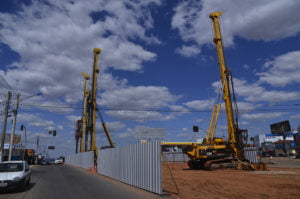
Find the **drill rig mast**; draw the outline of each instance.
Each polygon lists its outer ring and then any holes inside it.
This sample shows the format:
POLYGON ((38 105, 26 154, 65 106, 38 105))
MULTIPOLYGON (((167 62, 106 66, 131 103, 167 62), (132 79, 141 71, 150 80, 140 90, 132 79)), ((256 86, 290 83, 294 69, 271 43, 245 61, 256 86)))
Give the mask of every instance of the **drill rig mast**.
POLYGON ((222 39, 219 20, 222 13, 220 12, 215 12, 210 14, 210 18, 212 19, 215 36, 213 40, 216 45, 221 77, 221 81, 223 85, 223 95, 225 106, 227 120, 228 134, 228 142, 229 146, 233 151, 233 157, 237 159, 244 158, 243 143, 243 137, 247 138, 247 130, 243 130, 238 128, 237 110, 237 106, 235 101, 234 102, 236 108, 235 117, 233 111, 231 94, 230 89, 231 84, 231 89, 233 93, 233 98, 235 99, 233 85, 231 77, 231 70, 227 69, 226 66, 223 47, 222 39))
POLYGON ((217 123, 218 114, 220 107, 215 106, 212 115, 212 117, 208 133, 206 140, 201 144, 195 144, 183 150, 189 156, 190 160, 188 163, 189 167, 196 169, 204 169, 211 170, 221 168, 232 167, 240 169, 254 169, 254 167, 244 156, 244 151, 245 141, 247 141, 247 130, 238 129, 237 108, 233 84, 232 79, 231 72, 226 66, 224 54, 221 34, 219 20, 222 12, 214 12, 208 16, 212 19, 214 31, 214 38, 213 40, 216 45, 221 77, 223 96, 226 111, 228 134, 228 139, 226 142, 223 138, 214 138, 215 127, 217 123), (232 108, 234 103, 235 110, 232 108))
POLYGON ((98 150, 96 143, 96 114, 98 111, 98 115, 101 121, 102 126, 105 132, 107 138, 109 142, 110 146, 106 146, 101 148, 111 148, 115 147, 115 146, 110 136, 110 134, 102 116, 99 107, 97 107, 96 96, 97 98, 97 82, 98 76, 100 69, 98 66, 98 60, 101 49, 94 48, 94 59, 93 68, 92 85, 92 89, 90 92, 88 88, 88 83, 90 76, 85 73, 81 73, 84 78, 85 78, 84 89, 83 107, 82 116, 81 120, 77 120, 76 139, 76 154, 78 150, 78 144, 79 138, 81 138, 80 145, 80 152, 90 151, 94 151, 94 170, 98 169, 97 168, 97 164, 98 150), (88 148, 89 142, 90 144, 88 148))

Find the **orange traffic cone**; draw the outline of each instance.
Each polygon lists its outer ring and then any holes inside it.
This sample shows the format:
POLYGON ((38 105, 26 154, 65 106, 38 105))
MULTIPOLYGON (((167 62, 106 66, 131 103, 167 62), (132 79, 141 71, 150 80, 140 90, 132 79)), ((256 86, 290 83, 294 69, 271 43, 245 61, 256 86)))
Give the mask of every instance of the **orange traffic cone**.
POLYGON ((91 165, 89 165, 88 172, 91 173, 92 173, 92 169, 91 165))

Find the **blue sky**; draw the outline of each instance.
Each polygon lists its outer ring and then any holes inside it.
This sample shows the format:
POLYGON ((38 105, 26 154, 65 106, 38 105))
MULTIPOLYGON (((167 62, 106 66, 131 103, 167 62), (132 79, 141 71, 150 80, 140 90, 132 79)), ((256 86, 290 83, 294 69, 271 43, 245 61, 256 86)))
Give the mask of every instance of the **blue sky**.
MULTIPOLYGON (((17 130, 22 123, 27 127, 28 138, 33 148, 37 136, 40 135, 41 145, 56 145, 56 150, 51 152, 52 156, 72 154, 75 150, 75 121, 80 118, 82 105, 83 85, 84 81, 81 72, 92 74, 93 48, 101 48, 98 96, 97 100, 114 141, 117 145, 136 143, 136 136, 144 128, 163 128, 165 132, 165 141, 191 141, 198 137, 204 137, 206 132, 192 133, 192 126, 197 125, 204 130, 208 128, 212 107, 220 93, 218 89, 220 76, 215 47, 212 42, 213 32, 209 13, 222 10, 221 24, 227 67, 232 69, 239 108, 239 128, 248 129, 250 136, 270 132, 270 124, 285 120, 289 120, 293 129, 300 125, 299 88, 300 78, 300 15, 298 10, 300 2, 296 0, 262 0, 242 1, 234 0, 222 1, 218 0, 186 1, 173 0, 115 1, 96 0, 86 1, 29 1, 5 0, 0 2, 0 74, 13 89, 15 93, 20 93, 22 98, 41 92, 42 95, 24 100, 20 106, 17 122, 17 130), (57 137, 51 137, 46 133, 53 128, 57 130, 57 137)), ((226 136, 226 118, 222 109, 217 130, 217 136, 226 136)), ((99 147, 108 143, 98 122, 97 141, 99 147)), ((1 113, 4 109, 4 103, 8 88, 1 80, 1 113)), ((6 132, 11 132, 10 122, 6 132)), ((12 103, 16 102, 14 93, 12 103)))

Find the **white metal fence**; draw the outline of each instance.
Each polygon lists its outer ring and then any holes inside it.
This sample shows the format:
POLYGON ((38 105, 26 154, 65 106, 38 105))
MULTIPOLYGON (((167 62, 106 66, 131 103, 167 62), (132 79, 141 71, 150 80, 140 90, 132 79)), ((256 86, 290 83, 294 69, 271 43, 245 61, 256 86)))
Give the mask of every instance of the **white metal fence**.
POLYGON ((68 164, 80 167, 81 168, 88 169, 90 165, 93 169, 94 161, 94 153, 93 151, 89 151, 87 152, 75 154, 70 156, 65 159, 65 163, 68 164))
POLYGON ((191 159, 187 156, 188 155, 182 152, 163 152, 163 154, 165 158, 164 160, 163 158, 163 161, 167 161, 169 163, 185 163, 189 161, 191 159))
POLYGON ((244 154, 245 158, 249 160, 252 163, 258 163, 259 161, 257 157, 258 153, 258 148, 256 147, 245 147, 244 150, 244 154))
POLYGON ((162 194, 161 162, 161 146, 160 142, 151 142, 143 144, 138 144, 123 146, 118 148, 114 148, 99 150, 98 157, 98 173, 102 175, 107 176, 120 181, 155 193, 162 194))

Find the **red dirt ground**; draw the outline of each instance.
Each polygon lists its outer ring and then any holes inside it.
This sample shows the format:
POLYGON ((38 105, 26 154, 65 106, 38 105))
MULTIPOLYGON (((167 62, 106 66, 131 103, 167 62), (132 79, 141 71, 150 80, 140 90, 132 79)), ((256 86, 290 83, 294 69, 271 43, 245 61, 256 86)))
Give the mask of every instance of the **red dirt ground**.
POLYGON ((190 170, 186 164, 169 164, 169 168, 163 163, 163 191, 172 198, 177 199, 221 199, 219 198, 238 199, 242 198, 245 199, 261 198, 266 199, 287 199, 285 198, 293 199, 300 198, 300 159, 296 163, 296 167, 290 168, 289 163, 283 164, 278 164, 281 168, 274 168, 274 165, 270 165, 269 171, 248 171, 226 170, 211 171, 197 170, 190 170), (176 183, 179 190, 179 194, 177 194, 176 183))

